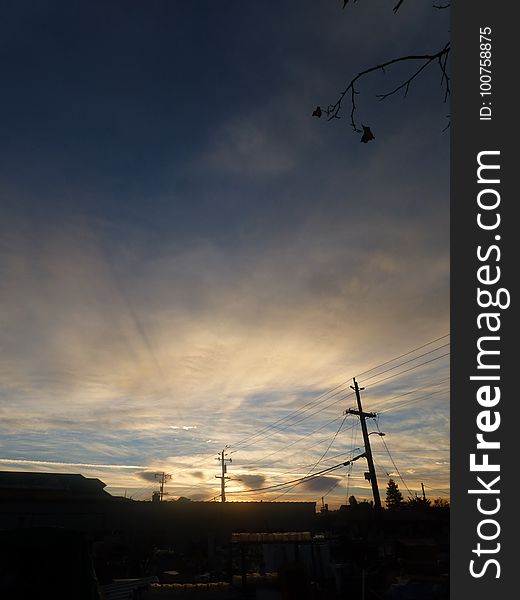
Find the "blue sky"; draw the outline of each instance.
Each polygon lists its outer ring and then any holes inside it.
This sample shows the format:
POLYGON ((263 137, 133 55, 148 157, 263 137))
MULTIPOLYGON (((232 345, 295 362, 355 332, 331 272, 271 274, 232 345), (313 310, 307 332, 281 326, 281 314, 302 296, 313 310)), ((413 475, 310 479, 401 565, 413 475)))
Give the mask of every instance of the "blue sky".
MULTIPOLYGON (((7 7, 0 29, 3 90, 0 150, 1 239, 0 456, 6 469, 56 470, 100 477, 112 492, 150 497, 156 470, 172 473, 171 494, 207 499, 218 492, 216 453, 229 443, 233 456, 231 492, 292 479, 287 472, 305 475, 326 449, 338 428, 349 399, 321 411, 301 423, 252 439, 255 443, 241 450, 237 443, 344 382, 347 395, 350 378, 449 332, 449 136, 439 68, 426 69, 404 99, 397 94, 380 103, 373 96, 393 88, 407 72, 405 66, 360 81, 357 116, 375 132, 376 140, 362 145, 345 118, 330 123, 310 116, 315 106, 333 102, 356 72, 403 53, 436 52, 445 44, 448 27, 446 11, 432 10, 430 2, 405 3, 395 16, 387 2, 360 2, 341 10, 342 2, 78 2, 22 0, 7 7)), ((420 491, 420 481, 444 494, 448 488, 448 360, 448 337, 407 357, 419 359, 389 373, 397 376, 370 388, 377 378, 366 377, 365 408, 381 410, 379 423, 399 472, 412 492, 420 491)), ((330 494, 329 505, 343 503, 347 491, 364 498, 369 495, 360 460, 330 494)), ((350 416, 317 469, 335 463, 329 456, 350 456, 361 438, 350 416)), ((328 477, 318 486, 297 487, 282 498, 316 500, 337 481, 328 477)), ((378 436, 371 437, 383 482, 396 468, 378 436)))

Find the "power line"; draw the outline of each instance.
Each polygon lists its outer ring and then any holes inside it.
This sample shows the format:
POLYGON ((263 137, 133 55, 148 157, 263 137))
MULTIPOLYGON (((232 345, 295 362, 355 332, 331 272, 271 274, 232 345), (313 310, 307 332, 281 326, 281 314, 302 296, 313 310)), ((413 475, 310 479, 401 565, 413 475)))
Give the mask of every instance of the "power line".
MULTIPOLYGON (((303 449, 298 451, 298 453, 311 449, 330 439, 327 437, 303 449)), ((298 472, 299 469, 305 468, 311 466, 315 467, 317 463, 311 463, 304 465, 300 465, 298 470, 281 473, 280 475, 284 475, 298 472)), ((271 465, 291 457, 295 455, 297 452, 288 455, 275 461, 271 461, 271 465)), ((358 422, 353 421, 350 427, 352 434, 352 440, 356 429, 356 424, 359 426, 358 422)), ((351 444, 351 449, 347 452, 351 455, 353 455, 354 451, 361 449, 358 447, 354 447, 354 444, 351 444)), ((269 456, 268 455, 253 463, 244 466, 247 467, 254 466, 269 456)), ((328 458, 330 459, 337 458, 341 456, 344 456, 347 451, 345 451, 328 458)), ((293 445, 299 442, 303 438, 301 438, 289 445, 293 445)), ((326 453, 324 453, 318 462, 321 462, 326 453)), ((333 422, 342 417, 338 417, 331 422, 333 422)), ((275 454, 281 450, 270 453, 275 454)), ((330 422, 325 425, 331 424, 330 422)), ((330 449, 331 444, 329 444, 330 449)))
POLYGON ((369 384, 372 387, 382 382, 387 380, 398 376, 404 373, 408 372, 425 365, 450 355, 450 352, 447 352, 438 357, 429 360, 404 370, 397 373, 376 381, 369 384))
MULTIPOLYGON (((279 449, 275 450, 255 461, 255 462, 244 465, 245 467, 249 467, 254 466, 258 464, 268 458, 300 442, 304 439, 317 432, 336 421, 343 417, 339 416, 330 421, 308 433, 301 435, 298 439, 283 447, 279 449)), ((325 441, 329 438, 325 438, 325 439, 321 441, 325 441)))
POLYGON ((347 474, 346 475, 347 484, 346 489, 346 494, 347 502, 348 502, 350 486, 350 482, 352 469, 352 465, 353 464, 349 465, 347 474))
MULTIPOLYGON (((285 449, 294 445, 300 442, 304 439, 315 433, 336 421, 342 418, 341 416, 335 418, 321 426, 309 433, 301 436, 296 440, 292 442, 286 446, 280 449, 274 451, 262 457, 256 461, 242 466, 242 468, 247 468, 252 467, 262 462, 267 458, 280 452, 285 449)), ((303 449, 304 450, 314 447, 328 440, 330 437, 326 437, 308 447, 303 449)), ((271 461, 271 464, 278 462, 283 459, 279 459, 278 461, 271 461)), ((196 488, 190 488, 187 493, 187 494, 196 488)), ((288 474, 291 472, 286 472, 282 474, 288 474)), ((289 457, 294 455, 295 453, 289 455, 289 457)))
MULTIPOLYGON (((436 357, 409 368, 393 374, 389 376, 368 384, 372 387, 374 387, 382 382, 418 368, 427 364, 429 364, 451 354, 448 352, 438 357, 436 357)), ((298 424, 342 401, 354 395, 353 393, 348 393, 324 407, 313 412, 299 420, 288 424, 284 427, 278 430, 279 431, 285 430, 298 424)), ((271 433, 255 441, 257 443, 267 438, 272 437, 271 433)), ((252 443, 234 451, 242 450, 254 444, 252 443)), ((412 361, 404 361, 406 362, 395 366, 397 367, 412 361)), ((326 398, 321 402, 325 401, 331 398, 326 398)), ((423 356, 430 353, 425 353, 423 356)))
MULTIPOLYGON (((289 423, 282 427, 278 428, 275 433, 283 431, 306 420, 312 416, 341 401, 345 397, 342 397, 328 405, 322 409, 320 409, 295 422, 289 423)), ((345 390, 341 390, 332 395, 333 396, 326 397, 320 402, 319 402, 312 407, 307 408, 304 410, 295 411, 291 418, 308 411, 322 403, 326 401, 340 393, 345 390)), ((272 434, 270 433, 261 438, 244 446, 233 451, 234 452, 250 447, 253 443, 257 443, 272 436, 272 434)), ((251 439, 263 432, 268 430, 275 426, 275 424, 266 427, 259 432, 251 437, 251 439)), ((280 419, 276 424, 281 421, 280 419)))
MULTIPOLYGON (((279 424, 310 409, 314 403, 315 407, 341 392, 341 390, 332 396, 330 394, 349 383, 350 378, 320 395, 308 402, 300 408, 295 410, 271 424, 264 427, 257 432, 245 437, 230 446, 236 448, 233 452, 238 450, 238 446, 240 446, 245 442, 251 440, 279 424), (322 402, 315 403, 321 398, 323 398, 322 402)), ((363 375, 376 370, 381 367, 396 361, 417 351, 445 338, 450 336, 450 334, 446 334, 435 339, 378 365, 360 374, 363 375)), ((419 358, 423 356, 448 345, 448 343, 436 349, 430 351, 394 367, 390 370, 419 358)), ((378 373, 376 376, 383 373, 378 373)))
POLYGON ((427 488, 431 491, 443 494, 450 495, 450 491, 448 487, 448 489, 438 488, 433 488, 426 484, 424 484, 426 488, 427 488))
MULTIPOLYGON (((326 497, 342 482, 345 477, 345 475, 343 475, 343 477, 338 478, 336 482, 323 494, 322 499, 323 499, 326 497)), ((275 498, 273 501, 274 501, 277 499, 275 498)))
MULTIPOLYGON (((431 384, 426 384, 426 385, 416 388, 407 392, 402 393, 392 397, 384 400, 385 403, 388 403, 392 401, 412 394, 418 391, 421 391, 428 388, 432 388, 431 384)), ((445 378, 438 381, 434 386, 437 386, 450 380, 449 376, 445 378)), ((376 404, 375 410, 379 412, 386 412, 387 409, 383 411, 378 409, 376 404)))
MULTIPOLYGON (((254 434, 243 439, 231 446, 234 447, 240 446, 244 442, 252 439, 274 427, 278 424, 297 415, 310 410, 311 405, 321 398, 323 397, 322 401, 314 405, 316 406, 336 395, 342 391, 338 391, 330 397, 329 394, 346 384, 342 383, 328 391, 321 394, 319 396, 308 402, 301 408, 293 411, 284 417, 279 419, 273 423, 263 428, 254 434)), ((246 448, 252 444, 248 444, 246 448)), ((240 448, 240 449, 244 449, 244 447, 240 448)), ((238 449, 233 451, 235 452, 238 450, 238 449)))
MULTIPOLYGON (((380 437, 381 440, 386 450, 395 469, 399 477, 404 485, 410 496, 412 496, 412 492, 410 491, 395 462, 393 458, 383 437, 380 437)), ((378 429, 379 431, 379 426, 378 429)))
MULTIPOLYGON (((372 376, 368 379, 368 382, 374 377, 384 374, 393 370, 399 367, 412 362, 437 351, 450 345, 451 344, 447 343, 434 349, 417 356, 387 369, 376 374, 372 376)), ((368 383, 366 381, 365 385, 368 383)), ((427 363, 422 363, 425 364, 427 363)))
MULTIPOLYGON (((329 437, 323 438, 317 442, 310 445, 274 461, 270 461, 270 465, 276 464, 282 461, 282 460, 286 460, 297 454, 300 455, 304 452, 312 449, 321 445, 329 440, 329 437)), ((302 465, 298 465, 299 469, 304 469, 313 466, 316 462, 312 462, 302 465)), ((335 458, 345 456, 346 452, 345 451, 333 456, 335 458)), ((298 471, 291 470, 293 471, 286 472, 283 474, 288 474, 293 473, 298 471)), ((346 431, 351 430, 355 423, 352 423, 349 430, 346 431)), ((356 449, 357 450, 361 449, 358 446, 356 449)), ((333 457, 329 457, 329 461, 330 459, 333 457)))
POLYGON ((387 361, 381 364, 355 376, 357 378, 379 368, 406 356, 414 352, 430 345, 445 338, 451 335, 448 333, 433 340, 416 348, 387 361))
MULTIPOLYGON (((326 450, 322 454, 316 463, 315 463, 307 474, 306 477, 312 473, 316 467, 322 460, 328 452, 334 443, 344 424, 348 414, 346 414, 342 420, 338 429, 334 435, 326 450)), ((296 486, 292 486, 287 490, 277 497, 277 498, 282 496, 286 494, 292 490, 296 486)))
MULTIPOLYGON (((316 463, 309 463, 302 465, 298 465, 298 468, 290 471, 286 471, 282 473, 277 473, 277 475, 287 475, 299 473, 300 471, 308 468, 314 465, 316 463)), ((336 459, 340 457, 344 457, 346 455, 351 455, 354 453, 345 451, 329 457, 328 460, 336 459)), ((362 450, 358 446, 355 450, 362 450)))
POLYGON ((365 456, 364 452, 363 454, 357 456, 350 460, 340 463, 317 472, 311 475, 295 479, 285 482, 264 487, 245 490, 233 492, 228 493, 251 493, 259 491, 265 491, 287 486, 295 483, 299 484, 304 482, 309 481, 326 473, 331 472, 349 464, 365 456))
POLYGON ((400 403, 398 405, 390 407, 386 409, 378 412, 381 414, 389 412, 395 410, 399 410, 405 407, 420 401, 422 401, 438 394, 445 393, 449 390, 443 389, 432 393, 400 403))

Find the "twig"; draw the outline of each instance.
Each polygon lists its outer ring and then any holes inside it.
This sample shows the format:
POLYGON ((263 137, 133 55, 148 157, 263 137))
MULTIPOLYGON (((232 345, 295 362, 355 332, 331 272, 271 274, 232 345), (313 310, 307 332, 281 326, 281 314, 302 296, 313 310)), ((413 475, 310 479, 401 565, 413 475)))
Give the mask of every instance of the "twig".
POLYGON ((441 82, 441 86, 445 82, 446 87, 445 91, 444 102, 446 102, 448 96, 451 92, 449 83, 450 79, 446 71, 446 66, 448 58, 448 52, 443 57, 439 57, 439 65, 441 69, 442 73, 441 82))
POLYGON ((404 97, 406 97, 408 92, 409 87, 414 78, 418 76, 424 68, 425 69, 435 58, 430 58, 407 80, 391 91, 383 94, 376 95, 381 101, 392 95, 401 89, 405 87, 405 92, 404 97))

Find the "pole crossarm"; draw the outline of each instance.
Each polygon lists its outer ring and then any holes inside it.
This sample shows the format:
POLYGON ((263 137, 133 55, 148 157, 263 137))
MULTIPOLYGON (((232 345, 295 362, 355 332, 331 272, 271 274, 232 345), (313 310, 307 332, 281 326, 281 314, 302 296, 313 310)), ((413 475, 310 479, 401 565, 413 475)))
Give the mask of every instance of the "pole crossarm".
POLYGON ((350 408, 345 411, 348 414, 353 414, 358 416, 362 416, 365 418, 375 418, 377 417, 377 413, 369 412, 363 412, 350 408))

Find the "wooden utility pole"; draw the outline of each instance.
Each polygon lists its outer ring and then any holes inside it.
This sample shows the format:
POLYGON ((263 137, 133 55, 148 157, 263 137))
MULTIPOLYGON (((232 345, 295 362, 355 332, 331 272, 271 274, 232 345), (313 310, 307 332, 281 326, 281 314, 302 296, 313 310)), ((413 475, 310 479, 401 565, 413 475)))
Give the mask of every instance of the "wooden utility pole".
POLYGON ((221 475, 215 475, 215 478, 221 479, 221 502, 226 502, 225 491, 225 484, 226 480, 231 479, 226 476, 227 468, 226 462, 232 462, 232 458, 228 458, 225 452, 228 447, 227 445, 221 452, 217 458, 221 464, 221 475))
POLYGON ((164 472, 160 473, 155 473, 155 479, 159 478, 160 483, 159 500, 161 501, 163 500, 164 490, 164 486, 166 482, 167 481, 171 479, 171 475, 164 472))
POLYGON ((360 395, 360 392, 365 388, 359 388, 358 384, 353 377, 354 386, 349 386, 355 391, 357 402, 358 410, 349 409, 345 412, 352 414, 358 415, 360 419, 365 449, 365 455, 368 466, 368 477, 370 481, 372 489, 375 509, 378 511, 382 510, 381 503, 374 464, 370 444, 366 423, 366 418, 375 418, 377 414, 371 413, 363 412, 360 395))

